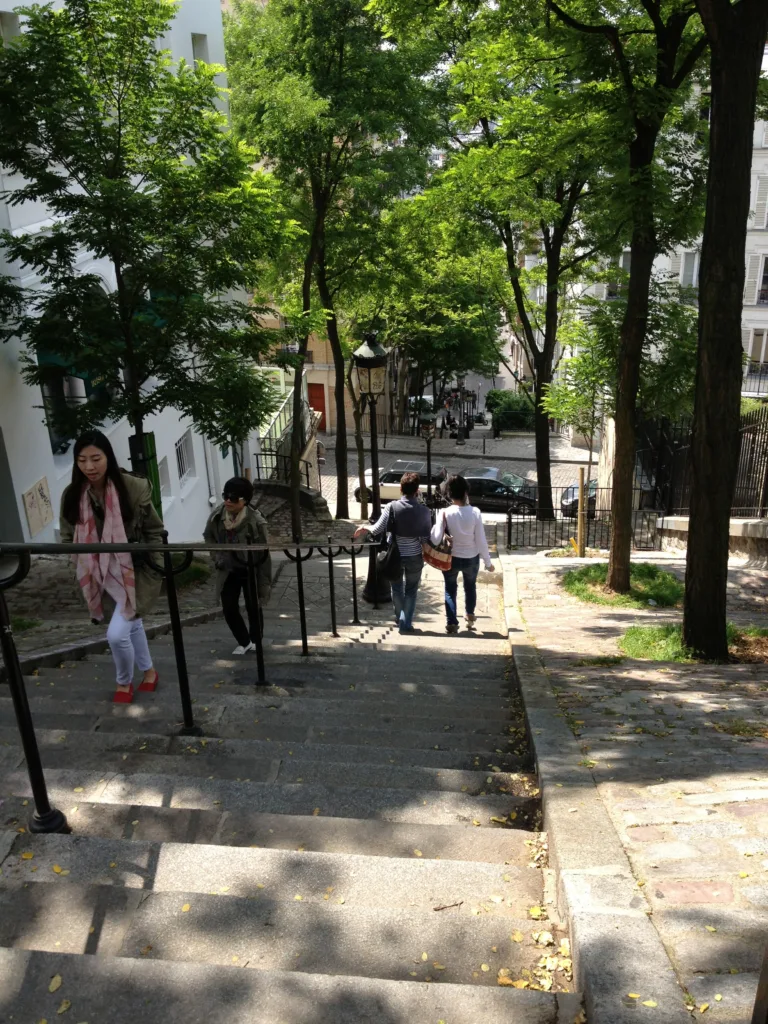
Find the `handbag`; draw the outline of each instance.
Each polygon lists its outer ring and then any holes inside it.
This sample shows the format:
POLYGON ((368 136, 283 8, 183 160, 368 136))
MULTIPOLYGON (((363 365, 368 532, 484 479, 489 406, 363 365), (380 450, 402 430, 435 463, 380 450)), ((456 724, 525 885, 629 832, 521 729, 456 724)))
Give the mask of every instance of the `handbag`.
POLYGON ((439 545, 435 546, 429 540, 422 543, 422 553, 425 562, 429 565, 444 572, 450 570, 452 566, 452 538, 449 530, 447 521, 444 520, 445 533, 443 539, 439 545))
POLYGON ((377 555, 377 567, 379 575, 390 582, 398 582, 402 577, 402 565, 400 552, 395 536, 396 519, 390 505, 387 526, 385 533, 389 532, 393 535, 391 541, 386 549, 377 555))

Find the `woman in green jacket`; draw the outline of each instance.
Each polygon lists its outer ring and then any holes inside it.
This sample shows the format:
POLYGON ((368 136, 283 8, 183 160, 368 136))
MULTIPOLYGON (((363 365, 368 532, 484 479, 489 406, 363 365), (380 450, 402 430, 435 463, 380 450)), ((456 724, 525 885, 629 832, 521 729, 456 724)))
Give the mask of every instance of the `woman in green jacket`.
MULTIPOLYGON (((223 491, 223 503, 211 515, 205 528, 204 539, 208 544, 266 544, 268 540, 267 524, 261 512, 249 506, 253 496, 253 485, 245 477, 234 477, 225 484, 223 491)), ((247 555, 232 551, 224 551, 213 558, 217 569, 217 594, 221 601, 224 618, 238 643, 232 654, 243 655, 256 649, 240 611, 240 595, 244 592, 246 607, 252 620, 252 611, 249 604, 247 581, 247 555)), ((254 560, 257 564, 257 587, 260 604, 267 604, 271 593, 271 558, 269 554, 259 563, 259 553, 254 553, 254 560)))
MULTIPOLYGON (((75 443, 72 480, 62 496, 60 519, 60 538, 63 543, 162 543, 163 524, 152 504, 150 484, 146 479, 128 474, 120 469, 110 442, 102 432, 94 430, 83 434, 75 443)), ((138 690, 155 691, 159 677, 153 666, 142 618, 150 612, 159 595, 162 581, 146 564, 146 559, 129 553, 106 553, 74 555, 78 581, 94 623, 103 621, 106 609, 112 612, 107 638, 116 668, 117 690, 113 699, 119 704, 133 701, 133 676, 136 664, 144 675, 138 690)))

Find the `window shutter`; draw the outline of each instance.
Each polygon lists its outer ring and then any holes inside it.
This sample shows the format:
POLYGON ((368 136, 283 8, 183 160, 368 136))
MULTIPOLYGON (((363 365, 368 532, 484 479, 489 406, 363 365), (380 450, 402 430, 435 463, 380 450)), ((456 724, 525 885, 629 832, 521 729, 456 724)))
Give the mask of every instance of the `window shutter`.
POLYGON ((747 305, 755 305, 757 301, 757 297, 758 277, 760 272, 762 257, 758 254, 751 254, 748 259, 747 264, 747 270, 744 297, 744 303, 747 305))
POLYGON ((764 122, 763 141, 763 147, 768 149, 768 122, 764 122))
POLYGON ((670 255, 670 271, 671 279, 669 283, 671 288, 674 289, 679 285, 681 276, 682 264, 682 254, 677 252, 670 255))
POLYGON ((683 287, 690 288, 695 287, 695 276, 696 252, 685 252, 683 255, 682 283, 683 287))
POLYGON ((758 177, 758 183, 754 222, 755 229, 764 229, 766 225, 766 212, 768 208, 768 177, 758 177))
POLYGON ((751 340, 752 329, 742 328, 742 344, 745 355, 749 358, 750 354, 751 340))

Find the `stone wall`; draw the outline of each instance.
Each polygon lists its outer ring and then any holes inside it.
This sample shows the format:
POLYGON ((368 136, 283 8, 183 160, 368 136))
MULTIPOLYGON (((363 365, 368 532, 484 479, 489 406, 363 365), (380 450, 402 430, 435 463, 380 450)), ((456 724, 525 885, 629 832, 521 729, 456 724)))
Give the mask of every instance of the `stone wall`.
MULTIPOLYGON (((768 520, 735 520, 731 520, 729 544, 729 553, 731 557, 747 561, 748 566, 768 568, 768 520)), ((662 550, 684 551, 687 547, 688 517, 677 516, 658 520, 657 528, 662 550)))

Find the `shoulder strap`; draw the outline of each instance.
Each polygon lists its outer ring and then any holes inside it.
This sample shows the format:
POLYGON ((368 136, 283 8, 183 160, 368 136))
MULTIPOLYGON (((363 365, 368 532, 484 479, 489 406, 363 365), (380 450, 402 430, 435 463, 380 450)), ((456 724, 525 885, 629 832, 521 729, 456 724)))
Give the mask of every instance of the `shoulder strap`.
POLYGON ((394 535, 396 534, 395 525, 396 527, 396 518, 393 505, 395 503, 390 502, 388 509, 388 513, 387 532, 388 532, 394 535))

